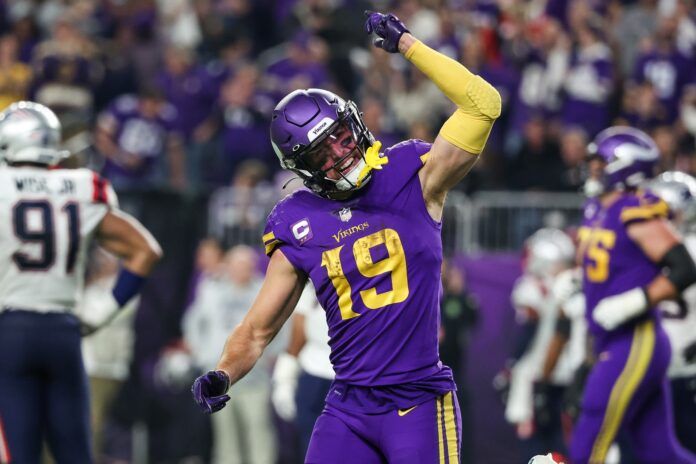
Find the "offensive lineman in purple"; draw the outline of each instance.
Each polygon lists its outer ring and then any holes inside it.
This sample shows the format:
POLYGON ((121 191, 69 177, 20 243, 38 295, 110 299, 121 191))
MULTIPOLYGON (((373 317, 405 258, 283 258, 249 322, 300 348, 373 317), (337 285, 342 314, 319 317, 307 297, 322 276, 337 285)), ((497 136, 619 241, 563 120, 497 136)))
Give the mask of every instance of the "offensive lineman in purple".
POLYGON ((270 214, 263 239, 270 262, 262 289, 243 322, 230 334, 217 369, 197 378, 192 388, 195 400, 205 412, 214 412, 225 406, 229 386, 245 375, 293 310, 307 278, 311 279, 328 320, 332 361, 337 377, 328 394, 326 407, 315 425, 305 463, 453 463, 458 462, 461 427, 451 371, 439 361, 437 348, 442 250, 440 235, 442 209, 447 191, 466 175, 483 148, 500 109, 500 97, 492 86, 459 64, 416 40, 396 16, 369 12, 365 30, 378 36, 374 45, 391 53, 400 52, 431 79, 458 107, 432 145, 414 139, 383 150, 364 124, 356 105, 319 88, 292 92, 279 102, 272 115, 271 140, 282 167, 294 171, 308 188, 283 199, 270 214))
POLYGON ((585 387, 581 413, 573 433, 570 450, 573 463, 604 463, 608 452, 620 429, 624 430, 638 461, 646 463, 696 463, 696 459, 676 442, 669 389, 666 378, 671 349, 654 305, 660 301, 677 297, 680 292, 696 280, 696 268, 684 246, 665 220, 669 213, 667 204, 652 194, 639 189, 639 185, 653 175, 659 154, 654 142, 641 131, 626 127, 612 127, 601 132, 590 146, 590 169, 601 177, 587 182, 586 191, 593 197, 586 206, 584 222, 579 232, 587 315, 596 360, 585 387))

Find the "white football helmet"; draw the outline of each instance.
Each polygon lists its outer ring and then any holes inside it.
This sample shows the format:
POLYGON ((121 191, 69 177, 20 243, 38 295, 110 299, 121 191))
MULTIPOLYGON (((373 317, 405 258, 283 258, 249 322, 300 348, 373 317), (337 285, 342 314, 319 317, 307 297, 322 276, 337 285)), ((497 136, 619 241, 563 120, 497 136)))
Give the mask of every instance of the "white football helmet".
POLYGON ((69 152, 60 149, 61 139, 61 124, 56 115, 46 106, 31 101, 20 101, 13 104, 0 113, 0 158, 8 163, 33 163, 51 166, 56 164, 69 155, 69 152))
POLYGON ((525 243, 527 253, 526 260, 526 271, 538 277, 550 277, 555 275, 571 266, 573 262, 575 253, 575 247, 571 238, 565 233, 559 229, 547 228, 542 228, 530 236, 525 243))
POLYGON ((537 455, 531 458, 528 464, 559 464, 559 461, 556 461, 551 453, 550 453, 546 455, 537 455))
POLYGON ((678 226, 684 232, 693 228, 696 224, 696 179, 686 173, 675 171, 668 171, 647 182, 644 186, 659 197, 668 204, 670 209, 676 216, 678 226))

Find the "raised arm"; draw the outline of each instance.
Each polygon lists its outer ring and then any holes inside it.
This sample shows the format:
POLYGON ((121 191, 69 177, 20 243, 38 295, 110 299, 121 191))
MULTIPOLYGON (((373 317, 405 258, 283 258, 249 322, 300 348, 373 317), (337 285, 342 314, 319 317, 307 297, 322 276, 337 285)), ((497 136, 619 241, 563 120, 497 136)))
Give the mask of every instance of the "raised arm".
POLYGON ((482 152, 495 120, 501 114, 501 99, 499 93, 487 82, 456 61, 430 48, 412 36, 401 21, 393 15, 369 12, 365 27, 368 33, 374 32, 379 38, 374 41, 375 45, 391 53, 400 52, 432 81, 457 107, 455 113, 445 122, 434 142, 428 159, 420 174, 420 178, 425 202, 432 217, 437 220, 441 219, 443 205, 448 191, 466 175, 482 152))
POLYGON ((204 411, 209 413, 216 412, 224 406, 229 397, 226 393, 228 389, 250 371, 260 357, 266 347, 272 340, 295 308, 306 282, 306 276, 296 269, 283 254, 281 249, 272 254, 263 285, 259 293, 244 319, 229 335, 215 371, 211 371, 196 379, 192 388, 194 399, 204 411))

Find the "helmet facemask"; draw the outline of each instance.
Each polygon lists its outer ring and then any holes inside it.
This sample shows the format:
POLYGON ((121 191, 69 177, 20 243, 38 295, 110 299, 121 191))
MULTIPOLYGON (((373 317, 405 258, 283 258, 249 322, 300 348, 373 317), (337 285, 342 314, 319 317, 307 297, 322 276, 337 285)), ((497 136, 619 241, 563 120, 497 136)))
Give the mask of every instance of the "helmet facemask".
POLYGON ((305 147, 297 145, 293 147, 293 155, 282 159, 283 167, 291 170, 300 176, 307 187, 316 193, 328 197, 337 196, 359 189, 367 183, 371 174, 365 162, 365 155, 368 148, 374 143, 374 139, 364 124, 356 106, 353 102, 349 101, 338 111, 338 119, 330 124, 322 131, 305 147), (336 159, 335 148, 336 144, 346 147, 353 147, 336 159))

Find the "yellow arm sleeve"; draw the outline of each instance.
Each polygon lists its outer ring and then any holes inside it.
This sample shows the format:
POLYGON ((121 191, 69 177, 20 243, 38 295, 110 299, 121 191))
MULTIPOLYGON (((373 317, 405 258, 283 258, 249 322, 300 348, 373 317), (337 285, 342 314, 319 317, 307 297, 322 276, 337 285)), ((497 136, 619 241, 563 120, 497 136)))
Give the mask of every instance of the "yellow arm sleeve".
POLYGON ((495 119, 501 115, 501 98, 496 89, 479 76, 475 75, 460 63, 430 48, 421 42, 417 41, 405 52, 405 57, 427 76, 445 95, 457 105, 458 109, 443 126, 440 131, 440 135, 454 145, 467 151, 476 154, 480 153, 485 145, 495 119))

